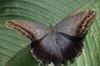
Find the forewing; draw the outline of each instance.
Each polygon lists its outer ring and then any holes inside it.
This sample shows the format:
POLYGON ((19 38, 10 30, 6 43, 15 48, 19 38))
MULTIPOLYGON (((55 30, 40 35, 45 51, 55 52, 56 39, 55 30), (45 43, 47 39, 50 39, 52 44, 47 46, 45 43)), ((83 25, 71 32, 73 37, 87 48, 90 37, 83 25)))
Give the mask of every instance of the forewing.
POLYGON ((61 32, 67 34, 71 36, 80 37, 84 35, 88 29, 90 25, 95 18, 96 16, 96 12, 94 11, 83 11, 85 12, 81 12, 76 14, 72 16, 67 17, 61 21, 61 22, 56 25, 57 32, 61 32))
POLYGON ((11 20, 6 22, 6 26, 14 29, 21 33, 23 35, 30 39, 31 41, 35 41, 40 39, 44 37, 45 35, 49 33, 49 29, 45 26, 38 23, 25 21, 21 20, 11 20))

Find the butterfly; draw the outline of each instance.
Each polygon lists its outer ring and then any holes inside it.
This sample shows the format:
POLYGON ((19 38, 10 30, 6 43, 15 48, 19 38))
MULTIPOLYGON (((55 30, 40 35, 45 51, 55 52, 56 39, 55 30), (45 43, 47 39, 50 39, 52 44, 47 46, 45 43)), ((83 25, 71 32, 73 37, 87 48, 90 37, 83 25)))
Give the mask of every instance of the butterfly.
POLYGON ((65 18, 62 20, 57 24, 55 26, 49 27, 46 26, 35 22, 31 22, 22 20, 10 20, 5 23, 7 27, 13 28, 14 29, 21 33, 21 34, 25 36, 29 39, 31 40, 31 49, 32 55, 34 58, 45 66, 48 66, 52 61, 55 66, 60 66, 62 64, 67 64, 68 61, 73 61, 75 58, 76 57, 80 55, 84 46, 84 44, 83 37, 86 32, 89 28, 90 24, 92 23, 96 16, 96 12, 94 11, 83 11, 65 18))

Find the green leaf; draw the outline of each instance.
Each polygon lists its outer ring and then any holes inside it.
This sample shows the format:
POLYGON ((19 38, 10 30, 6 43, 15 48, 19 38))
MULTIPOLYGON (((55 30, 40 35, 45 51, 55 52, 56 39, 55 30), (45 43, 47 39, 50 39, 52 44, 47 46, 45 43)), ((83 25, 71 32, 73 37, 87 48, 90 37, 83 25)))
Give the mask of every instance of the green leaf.
MULTIPOLYGON (((93 10, 97 11, 97 15, 96 19, 91 26, 86 35, 84 38, 85 42, 85 46, 82 55, 77 58, 76 59, 74 63, 68 63, 68 66, 99 66, 100 64, 100 36, 99 38, 100 32, 99 34, 100 26, 100 1, 98 0, 93 1, 85 0, 0 0, 0 66, 6 66, 10 64, 13 64, 13 66, 39 66, 40 64, 36 61, 35 60, 32 56, 29 49, 28 51, 25 51, 29 45, 30 45, 31 41, 21 35, 14 30, 9 29, 5 27, 5 22, 8 20, 26 20, 34 22, 38 22, 47 25, 48 27, 50 22, 51 23, 54 25, 58 23, 60 21, 66 16, 67 16, 74 11, 76 11, 76 8, 78 11, 89 10, 93 10), (84 3, 85 5, 84 8, 77 8, 83 5, 84 3), (42 16, 44 15, 46 18, 46 19, 42 16), (88 3, 87 2, 91 2, 91 4, 88 3), (24 50, 26 53, 23 53, 24 50), (86 2, 87 4, 85 4, 86 2), (16 60, 17 59, 19 60, 16 60)), ((53 66, 52 64, 51 66, 53 66)))

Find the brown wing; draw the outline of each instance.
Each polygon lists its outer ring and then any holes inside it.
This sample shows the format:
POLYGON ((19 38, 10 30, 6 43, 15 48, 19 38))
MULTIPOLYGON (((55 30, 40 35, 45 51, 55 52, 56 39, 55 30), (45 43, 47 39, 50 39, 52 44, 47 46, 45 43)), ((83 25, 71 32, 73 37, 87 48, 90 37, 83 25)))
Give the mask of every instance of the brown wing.
POLYGON ((54 66, 59 66, 60 65, 62 61, 62 57, 59 49, 58 48, 57 44, 56 44, 55 40, 50 33, 49 27, 48 29, 47 27, 40 24, 34 22, 30 22, 19 20, 10 20, 12 21, 8 21, 6 24, 6 26, 10 27, 16 30, 21 33, 21 34, 25 36, 31 40, 32 40, 31 47, 31 51, 34 58, 38 60, 37 61, 41 62, 44 66, 49 66, 47 65, 52 62, 56 65, 54 66))
POLYGON ((45 26, 34 22, 30 22, 21 20, 10 20, 12 21, 7 21, 6 24, 6 26, 14 29, 21 33, 21 34, 25 36, 31 40, 34 41, 38 40, 42 38, 47 34, 49 33, 48 29, 50 29, 45 26))
POLYGON ((56 28, 58 32, 61 32, 67 34, 71 36, 80 37, 84 35, 88 29, 90 25, 95 18, 96 16, 96 12, 94 11, 83 11, 85 12, 81 12, 76 14, 72 16, 70 16, 64 19, 59 23, 56 25, 56 28))
POLYGON ((80 54, 81 54, 82 50, 82 49, 84 46, 82 37, 85 33, 94 19, 95 19, 96 13, 97 12, 91 11, 83 11, 85 12, 81 12, 76 14, 72 16, 70 16, 64 19, 59 23, 57 24, 55 28, 56 28, 57 32, 57 37, 56 41, 58 46, 59 46, 59 49, 62 55, 63 59, 62 63, 65 64, 69 61, 73 61, 75 58, 76 57, 80 54))

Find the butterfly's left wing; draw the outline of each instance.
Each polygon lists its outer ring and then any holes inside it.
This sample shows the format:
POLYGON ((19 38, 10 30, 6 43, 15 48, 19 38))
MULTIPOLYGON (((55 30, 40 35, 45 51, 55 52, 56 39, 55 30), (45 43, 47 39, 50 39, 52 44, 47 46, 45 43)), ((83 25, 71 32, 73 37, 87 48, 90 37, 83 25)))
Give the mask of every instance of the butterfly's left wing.
POLYGON ((60 50, 63 57, 63 62, 61 63, 65 63, 69 61, 73 61, 75 58, 75 57, 79 55, 82 51, 83 46, 84 46, 82 37, 86 32, 90 25, 94 19, 96 15, 96 12, 94 11, 83 11, 85 12, 81 12, 76 14, 72 16, 70 16, 64 19, 59 23, 55 26, 55 27, 57 31, 57 40, 56 41, 58 45, 60 50))
POLYGON ((6 26, 14 29, 21 33, 23 35, 30 39, 32 41, 31 45, 31 49, 32 55, 37 61, 41 62, 44 66, 48 66, 48 63, 49 65, 52 61, 55 65, 55 66, 59 66, 60 65, 62 61, 62 57, 57 45, 55 41, 52 37, 51 32, 47 26, 42 25, 38 23, 25 21, 21 20, 12 20, 7 22, 6 21, 6 26))

